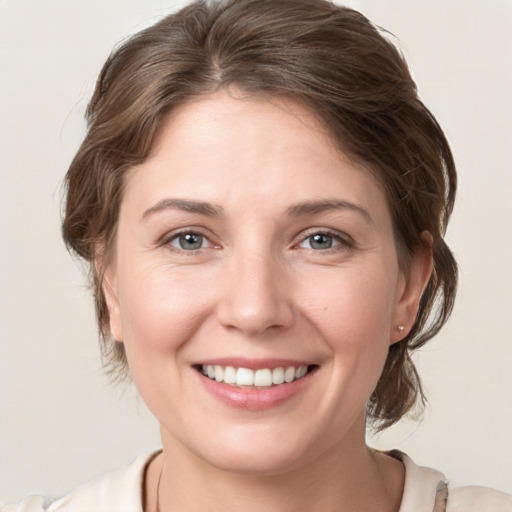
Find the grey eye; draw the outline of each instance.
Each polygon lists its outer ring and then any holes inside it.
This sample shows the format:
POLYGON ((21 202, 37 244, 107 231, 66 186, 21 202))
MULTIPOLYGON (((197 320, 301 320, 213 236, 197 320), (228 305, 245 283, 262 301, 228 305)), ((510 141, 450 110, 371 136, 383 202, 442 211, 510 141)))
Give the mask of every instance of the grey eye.
POLYGON ((205 238, 201 234, 195 233, 189 232, 191 233, 182 233, 176 236, 170 243, 171 246, 187 251, 197 250, 203 248, 205 244, 205 238))
POLYGON ((324 250, 329 249, 338 244, 338 243, 333 236, 327 233, 317 233, 308 237, 301 243, 301 247, 317 250, 324 250))

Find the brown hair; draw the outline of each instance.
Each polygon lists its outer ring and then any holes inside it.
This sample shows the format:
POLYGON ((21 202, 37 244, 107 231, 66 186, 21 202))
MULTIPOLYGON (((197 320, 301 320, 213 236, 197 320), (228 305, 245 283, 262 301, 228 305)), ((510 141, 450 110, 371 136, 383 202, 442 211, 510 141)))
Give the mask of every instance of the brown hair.
POLYGON ((99 248, 106 263, 115 249, 116 228, 126 171, 147 158, 163 116, 179 104, 231 85, 250 95, 292 97, 316 113, 345 152, 370 170, 384 187, 392 214, 401 263, 406 266, 408 255, 421 243, 421 233, 428 230, 433 238, 433 273, 423 294, 415 324, 403 340, 390 346, 385 368, 368 404, 369 418, 381 429, 397 421, 424 397, 417 372, 410 358, 410 352, 423 345, 438 332, 451 313, 456 290, 457 270, 455 261, 443 238, 455 197, 456 177, 453 157, 442 130, 430 112, 418 98, 415 84, 400 53, 362 14, 324 0, 222 0, 195 2, 130 38, 114 50, 103 67, 87 111, 88 132, 66 175, 67 198, 63 226, 63 237, 69 247, 90 264, 104 361, 120 374, 126 374, 126 362, 123 345, 110 338, 108 312, 101 286, 102 274, 93 264, 99 248))

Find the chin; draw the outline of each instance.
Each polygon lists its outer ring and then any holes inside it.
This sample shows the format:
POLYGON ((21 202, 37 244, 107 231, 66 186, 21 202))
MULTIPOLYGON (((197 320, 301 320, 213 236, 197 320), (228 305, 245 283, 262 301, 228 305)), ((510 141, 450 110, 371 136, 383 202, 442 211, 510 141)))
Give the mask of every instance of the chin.
POLYGON ((261 452, 257 454, 249 453, 245 449, 245 453, 239 453, 232 450, 228 453, 225 453, 206 461, 212 466, 225 472, 247 475, 262 476, 280 475, 291 471, 299 465, 300 456, 296 453, 283 453, 261 452))
POLYGON ((209 442, 204 450, 196 450, 196 454, 211 466, 226 472, 250 475, 274 475, 286 473, 306 462, 308 449, 308 443, 300 440, 298 436, 290 436, 290 431, 281 436, 275 429, 269 432, 270 426, 266 430, 261 428, 259 432, 252 428, 249 432, 242 432, 238 429, 225 437, 209 442))

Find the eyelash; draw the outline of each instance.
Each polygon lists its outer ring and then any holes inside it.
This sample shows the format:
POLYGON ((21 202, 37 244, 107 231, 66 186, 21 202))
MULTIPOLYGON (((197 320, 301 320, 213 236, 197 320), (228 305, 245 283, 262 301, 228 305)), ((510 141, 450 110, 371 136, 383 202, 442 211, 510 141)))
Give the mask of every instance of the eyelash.
POLYGON ((188 235, 194 235, 200 237, 210 245, 215 246, 208 237, 199 229, 186 228, 181 230, 173 232, 165 236, 161 241, 161 245, 166 247, 173 251, 177 252, 194 254, 204 249, 204 247, 189 250, 182 248, 174 247, 172 244, 173 241, 178 241, 181 236, 188 235))
MULTIPOLYGON (((314 228, 309 230, 305 233, 301 233, 299 241, 293 245, 293 248, 301 248, 302 244, 316 236, 322 236, 331 238, 336 243, 333 246, 322 249, 315 249, 311 247, 303 249, 317 253, 332 253, 340 250, 353 249, 355 245, 354 241, 349 235, 332 230, 323 228, 314 228)), ((201 247, 197 249, 192 249, 188 250, 181 247, 174 247, 171 242, 178 241, 181 236, 188 235, 196 236, 200 237, 210 245, 208 246, 218 247, 199 229, 186 228, 181 230, 170 233, 161 240, 161 245, 168 248, 173 251, 183 253, 195 254, 204 249, 210 247, 201 247)))
POLYGON ((324 228, 313 228, 302 234, 299 242, 294 247, 300 247, 300 245, 316 236, 330 237, 336 244, 336 245, 323 249, 304 248, 307 250, 315 252, 330 253, 341 250, 354 249, 355 245, 354 240, 347 234, 324 228))

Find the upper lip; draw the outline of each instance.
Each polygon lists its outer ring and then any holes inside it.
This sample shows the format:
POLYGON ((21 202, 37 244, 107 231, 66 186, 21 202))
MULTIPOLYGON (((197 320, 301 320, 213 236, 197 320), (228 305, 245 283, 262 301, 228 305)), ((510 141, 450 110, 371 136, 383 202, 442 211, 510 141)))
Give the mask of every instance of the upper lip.
POLYGON ((207 366, 209 365, 214 366, 216 365, 226 367, 245 368, 255 370, 267 368, 272 369, 281 367, 285 368, 292 367, 309 366, 315 364, 310 361, 284 358, 242 358, 238 357, 234 358, 230 357, 226 357, 222 358, 214 358, 200 361, 193 366, 207 366))

